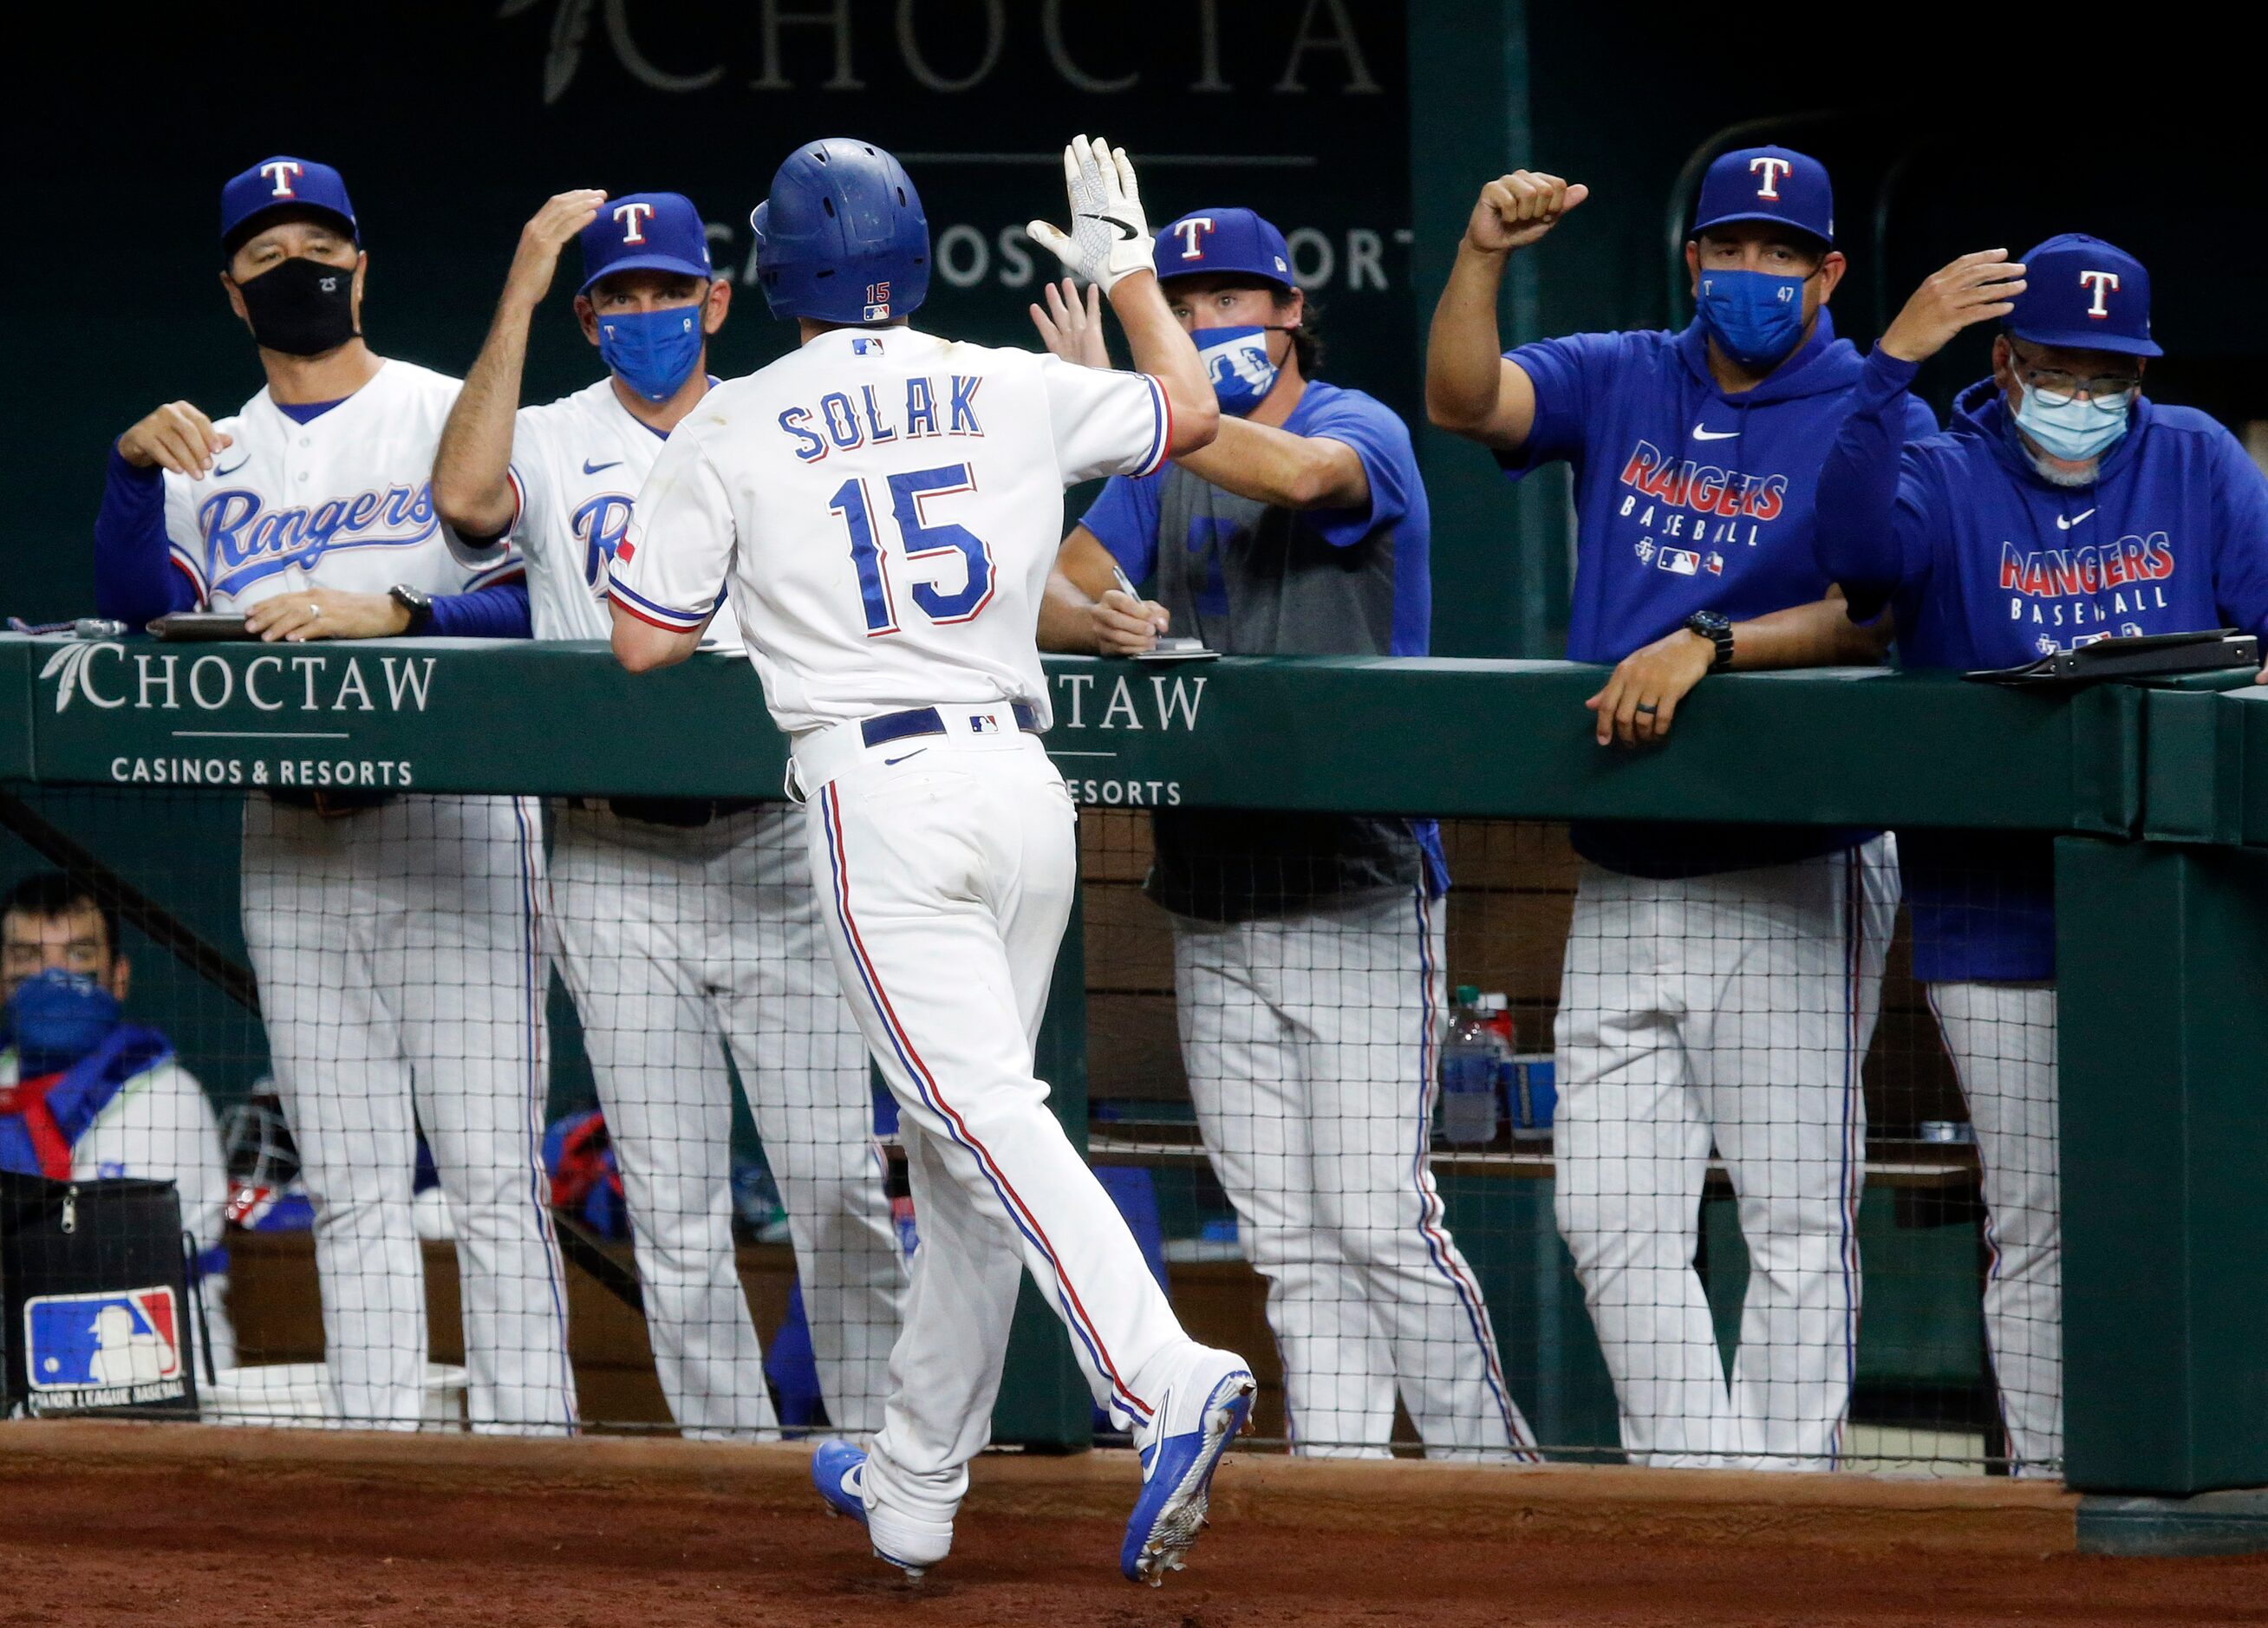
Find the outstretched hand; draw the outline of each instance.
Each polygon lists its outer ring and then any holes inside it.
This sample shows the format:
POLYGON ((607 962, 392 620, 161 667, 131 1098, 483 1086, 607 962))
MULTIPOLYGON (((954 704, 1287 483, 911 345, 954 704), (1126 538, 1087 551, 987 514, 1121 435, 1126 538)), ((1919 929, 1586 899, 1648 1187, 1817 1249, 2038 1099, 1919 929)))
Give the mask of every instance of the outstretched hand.
POLYGON ((1101 138, 1077 137, 1064 149, 1064 166, 1071 225, 1069 233, 1041 219, 1027 223, 1027 235, 1058 256, 1067 268, 1107 293, 1124 276, 1152 269, 1152 239, 1141 203, 1135 171, 1123 150, 1112 148, 1101 138))
POLYGON ((1058 284, 1051 282, 1044 286, 1045 309, 1039 302, 1030 306, 1029 313, 1048 351, 1063 360, 1098 369, 1108 369, 1110 364, 1101 319, 1101 290, 1090 283, 1082 298, 1074 281, 1066 276, 1058 284))

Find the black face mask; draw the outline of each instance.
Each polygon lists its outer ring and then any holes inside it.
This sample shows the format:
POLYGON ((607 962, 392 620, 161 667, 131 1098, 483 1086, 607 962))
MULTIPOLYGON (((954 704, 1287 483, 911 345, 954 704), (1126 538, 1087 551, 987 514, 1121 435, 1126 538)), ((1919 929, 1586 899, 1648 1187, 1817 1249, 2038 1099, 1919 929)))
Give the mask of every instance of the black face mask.
POLYGON ((352 307, 353 267, 342 268, 302 256, 285 259, 267 271, 239 284, 255 342, 265 348, 291 356, 314 356, 335 349, 356 336, 352 307))

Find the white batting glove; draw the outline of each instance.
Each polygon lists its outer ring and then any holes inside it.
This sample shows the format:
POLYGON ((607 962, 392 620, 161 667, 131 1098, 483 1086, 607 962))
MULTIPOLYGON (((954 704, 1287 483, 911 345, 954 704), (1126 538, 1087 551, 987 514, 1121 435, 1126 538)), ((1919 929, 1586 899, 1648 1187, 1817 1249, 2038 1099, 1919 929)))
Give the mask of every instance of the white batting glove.
POLYGON ((1072 225, 1069 235, 1049 223, 1035 219, 1027 225, 1028 237, 1057 254, 1069 269, 1108 292, 1125 276, 1152 269, 1152 242, 1140 201, 1135 172, 1123 150, 1080 136, 1064 149, 1064 164, 1072 225))

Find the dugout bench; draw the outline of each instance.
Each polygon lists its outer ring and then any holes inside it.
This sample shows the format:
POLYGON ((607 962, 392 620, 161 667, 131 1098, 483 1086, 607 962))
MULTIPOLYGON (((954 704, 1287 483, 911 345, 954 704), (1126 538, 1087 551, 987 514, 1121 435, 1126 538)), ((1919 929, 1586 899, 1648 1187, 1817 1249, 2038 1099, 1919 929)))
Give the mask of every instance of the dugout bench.
MULTIPOLYGON (((1069 658, 1049 663, 1057 720, 1047 744, 1083 802, 1104 808, 1191 806, 1548 820, 1593 817, 2000 829, 2057 836, 2069 1481, 2082 1491, 2170 1496, 2268 1484, 2268 1214, 2257 1175, 2268 1153, 2268 689, 2214 681, 2047 694, 1984 688, 1946 676, 1848 670, 1715 677, 1682 709, 1672 744, 1643 754, 1597 748, 1581 707, 1598 670, 1559 662, 1276 658, 1171 667, 1069 658)), ((711 657, 634 680, 597 647, 405 639, 277 649, 0 636, 0 780, 34 817, 43 786, 254 791, 279 785, 655 796, 781 796, 785 755, 746 664, 711 657)), ((1050 1321, 1027 1307, 1003 1411, 1003 1433, 1035 1441, 1085 1440, 1086 1404, 1050 1321)), ((1073 924, 1040 1067, 1074 1137, 1086 1136, 1086 1000, 1073 924)), ((165 836, 125 820, 97 846, 129 883, 165 836)), ((1446 1161, 1445 1185, 1533 1189, 1511 1154, 1504 1172, 1446 1161)))

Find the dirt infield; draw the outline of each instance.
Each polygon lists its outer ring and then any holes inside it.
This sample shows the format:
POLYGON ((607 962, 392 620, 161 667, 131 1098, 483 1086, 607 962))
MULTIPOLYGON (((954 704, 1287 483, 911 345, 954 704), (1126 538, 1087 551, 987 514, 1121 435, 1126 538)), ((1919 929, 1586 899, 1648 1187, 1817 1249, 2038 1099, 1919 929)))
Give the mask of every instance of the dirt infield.
POLYGON ((612 1628, 616 1624, 935 1624, 1100 1623, 1116 1628, 1230 1628, 1244 1624, 1803 1624, 2268 1623, 2268 1560, 2104 1560, 2072 1552, 2073 1499, 2031 1486, 1591 1470, 1469 1470, 1420 1464, 1344 1465, 1240 1457, 1222 1471, 1216 1525, 1185 1572, 1155 1592, 1120 1581, 1114 1561, 1133 1470, 1123 1455, 983 1460, 954 1558, 923 1584, 907 1585, 868 1558, 858 1528, 817 1511, 798 1450, 615 1440, 533 1443, 17 1423, 0 1427, 0 1624, 510 1624, 512 1628, 612 1628))

